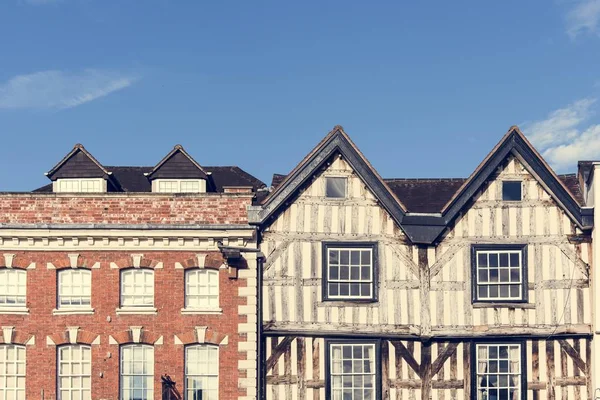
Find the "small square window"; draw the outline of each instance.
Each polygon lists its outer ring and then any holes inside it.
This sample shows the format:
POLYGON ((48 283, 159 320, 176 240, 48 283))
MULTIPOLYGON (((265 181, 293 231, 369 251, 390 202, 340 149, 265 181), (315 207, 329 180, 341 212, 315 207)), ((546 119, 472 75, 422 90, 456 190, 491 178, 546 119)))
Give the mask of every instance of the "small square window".
POLYGON ((502 199, 505 201, 522 201, 522 181, 502 181, 502 199))
POLYGON ((347 179, 342 177, 326 177, 326 198, 346 198, 346 193, 347 179))

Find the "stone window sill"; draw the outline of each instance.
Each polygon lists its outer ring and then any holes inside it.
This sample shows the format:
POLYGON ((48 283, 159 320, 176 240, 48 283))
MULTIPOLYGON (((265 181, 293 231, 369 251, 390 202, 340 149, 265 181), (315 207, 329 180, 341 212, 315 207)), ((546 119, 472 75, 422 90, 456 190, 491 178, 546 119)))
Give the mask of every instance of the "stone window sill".
POLYGON ((119 315, 139 315, 137 314, 153 315, 157 314, 157 309, 154 307, 122 307, 116 309, 116 314, 119 315))
POLYGON ((92 308, 61 308, 59 309, 55 309, 52 311, 53 315, 89 315, 94 314, 95 310, 92 308))
POLYGON ((13 307, 2 306, 1 308, 0 306, 0 314, 6 314, 23 315, 27 315, 29 314, 29 310, 28 308, 23 306, 13 307))
POLYGON ((220 308, 198 308, 194 309, 190 308, 182 308, 180 312, 184 315, 188 315, 209 314, 222 314, 222 309, 220 308))

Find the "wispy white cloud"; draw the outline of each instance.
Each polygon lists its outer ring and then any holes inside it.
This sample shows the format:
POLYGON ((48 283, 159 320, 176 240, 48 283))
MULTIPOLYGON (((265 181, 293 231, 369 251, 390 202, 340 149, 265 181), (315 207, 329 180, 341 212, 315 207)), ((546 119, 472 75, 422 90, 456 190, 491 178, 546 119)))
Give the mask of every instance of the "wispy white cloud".
POLYGON ((597 103, 597 98, 587 98, 576 101, 564 108, 553 111, 543 120, 523 124, 523 130, 531 141, 541 152, 544 158, 558 171, 574 167, 579 160, 600 158, 600 124, 590 124, 589 120, 595 113, 595 107, 597 103))
POLYGON ((566 18, 567 22, 567 33, 573 38, 582 33, 589 33, 600 34, 600 0, 578 0, 574 8, 569 11, 566 18))
POLYGON ((63 109, 75 107, 102 97, 130 86, 138 79, 134 76, 121 74, 116 72, 91 69, 88 69, 74 73, 54 70, 16 76, 4 83, 0 84, 0 109, 63 109))

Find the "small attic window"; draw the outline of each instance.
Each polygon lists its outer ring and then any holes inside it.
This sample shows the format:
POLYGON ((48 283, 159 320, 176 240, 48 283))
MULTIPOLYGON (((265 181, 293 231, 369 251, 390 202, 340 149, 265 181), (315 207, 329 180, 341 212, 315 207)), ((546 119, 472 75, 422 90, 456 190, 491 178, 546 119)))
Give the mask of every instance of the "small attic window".
POLYGON ((154 192, 165 193, 202 193, 206 192, 206 181, 201 179, 192 180, 190 179, 157 179, 152 182, 154 192))
POLYGON ((62 179, 58 179, 54 184, 54 192, 59 193, 97 193, 106 192, 106 186, 104 178, 84 179, 78 179, 64 178, 62 179))
POLYGON ((522 181, 502 181, 502 199, 505 201, 522 201, 522 181))
POLYGON ((329 198, 338 198, 336 199, 346 198, 346 194, 347 178, 341 177, 326 177, 326 197, 329 198))

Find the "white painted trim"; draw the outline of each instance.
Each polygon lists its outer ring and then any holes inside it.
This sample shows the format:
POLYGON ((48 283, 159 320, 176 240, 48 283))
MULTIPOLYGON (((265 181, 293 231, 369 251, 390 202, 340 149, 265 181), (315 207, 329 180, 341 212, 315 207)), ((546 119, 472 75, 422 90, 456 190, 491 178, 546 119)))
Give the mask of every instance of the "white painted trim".
POLYGON ((67 308, 53 309, 52 312, 53 315, 91 315, 95 313, 95 309, 93 308, 85 308, 81 307, 83 308, 67 308))
POLYGON ((4 343, 9 344, 11 344, 14 331, 14 326, 2 326, 3 335, 4 343))
POLYGON ((122 307, 115 310, 117 315, 126 315, 147 314, 157 314, 157 309, 154 307, 122 307))
POLYGON ((142 254, 131 254, 132 262, 134 268, 140 268, 141 262, 142 259, 144 255, 142 254))
POLYGON ((91 268, 92 269, 100 269, 101 265, 100 262, 96 262, 96 264, 95 262, 91 268))
POLYGON ((196 326, 195 328, 197 339, 197 343, 205 343, 206 331, 208 327, 204 326, 196 326))
POLYGON ((37 263, 34 262, 30 263, 28 267, 25 269, 31 270, 36 269, 36 264, 37 263))
POLYGON ((55 346, 56 344, 52 339, 50 336, 46 336, 46 345, 51 346, 55 346))
POLYGON ((68 257, 70 261, 70 267, 73 268, 77 268, 78 266, 78 262, 79 254, 68 254, 68 257))
POLYGON ((55 270, 56 268, 53 264, 53 263, 48 262, 47 265, 47 269, 51 270, 55 270))
POLYGON ((164 341, 164 339, 162 335, 154 342, 154 345, 163 345, 164 341))
POLYGON ((136 343, 140 343, 141 339, 142 329, 144 327, 140 326, 131 326, 130 329, 132 337, 133 342, 136 343))
POLYGON ((27 315, 29 314, 29 310, 28 308, 23 306, 15 307, 9 307, 3 306, 1 307, 0 308, 0 314, 5 315, 13 314, 16 315, 27 315))
POLYGON ((184 269, 183 265, 181 263, 177 262, 175 262, 175 269, 184 269))
POLYGON ((223 312, 222 308, 210 308, 198 309, 186 308, 182 308, 181 310, 181 314, 184 315, 197 315, 206 314, 219 315, 223 313, 223 312))
POLYGON ((109 344, 114 345, 118 345, 119 343, 114 339, 112 335, 109 335, 109 344))
POLYGON ((183 345, 183 343, 180 338, 176 335, 174 335, 174 343, 177 345, 183 345))
POLYGON ((4 256, 5 266, 7 268, 12 268, 12 265, 15 254, 12 254, 6 253, 2 256, 4 256))
POLYGON ((25 344, 27 346, 31 346, 35 345, 35 336, 31 336, 25 344))
POLYGON ((205 266, 205 261, 207 256, 208 255, 204 253, 202 254, 197 254, 196 256, 197 258, 198 268, 204 268, 205 266))
POLYGON ((79 327, 67 327, 69 342, 71 344, 75 344, 77 343, 79 327))
POLYGON ((100 345, 101 341, 101 336, 99 335, 94 339, 95 340, 90 343, 93 345, 100 345))

